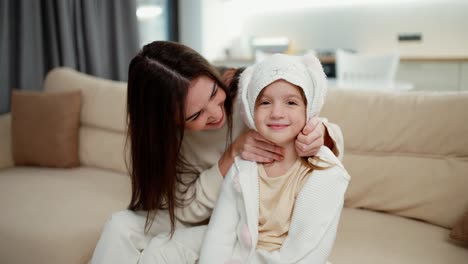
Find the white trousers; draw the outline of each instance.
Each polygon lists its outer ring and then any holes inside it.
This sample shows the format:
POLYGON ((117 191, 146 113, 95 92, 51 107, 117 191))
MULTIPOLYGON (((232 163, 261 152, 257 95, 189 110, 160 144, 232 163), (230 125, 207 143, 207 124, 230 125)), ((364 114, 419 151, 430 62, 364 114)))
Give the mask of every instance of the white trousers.
POLYGON ((159 211, 148 233, 144 234, 144 229, 146 218, 146 212, 134 212, 129 210, 125 210, 113 214, 105 225, 92 257, 91 262, 93 264, 158 264, 168 263, 193 264, 198 261, 200 251, 204 235, 206 230, 206 226, 193 227, 189 228, 181 223, 176 223, 176 231, 170 239, 170 223, 168 211, 159 211))

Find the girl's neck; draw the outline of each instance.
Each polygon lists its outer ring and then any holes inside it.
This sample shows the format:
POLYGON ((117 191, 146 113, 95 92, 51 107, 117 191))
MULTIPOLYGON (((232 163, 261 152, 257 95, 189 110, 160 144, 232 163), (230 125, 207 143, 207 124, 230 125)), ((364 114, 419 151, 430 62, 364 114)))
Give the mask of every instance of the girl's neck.
POLYGON ((277 177, 285 174, 294 164, 298 158, 298 155, 295 149, 295 145, 293 140, 292 142, 284 146, 283 147, 285 151, 284 154, 284 159, 279 161, 274 161, 270 163, 267 163, 263 164, 265 171, 269 178, 270 177, 277 177))

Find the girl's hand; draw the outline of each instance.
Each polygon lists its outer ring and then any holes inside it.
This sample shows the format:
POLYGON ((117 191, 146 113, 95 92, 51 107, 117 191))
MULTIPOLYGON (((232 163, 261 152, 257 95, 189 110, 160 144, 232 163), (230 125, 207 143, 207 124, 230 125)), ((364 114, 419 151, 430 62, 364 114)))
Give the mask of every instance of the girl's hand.
POLYGON ((326 132, 325 127, 322 122, 320 118, 313 116, 307 123, 302 131, 297 137, 295 143, 296 150, 299 156, 304 157, 308 157, 316 155, 320 147, 324 145, 324 136, 326 132))
POLYGON ((282 147, 277 146, 273 143, 267 140, 257 132, 253 130, 247 130, 240 135, 233 143, 232 145, 234 153, 234 156, 238 155, 246 160, 258 162, 265 163, 271 162, 275 160, 283 160, 284 151, 282 147))

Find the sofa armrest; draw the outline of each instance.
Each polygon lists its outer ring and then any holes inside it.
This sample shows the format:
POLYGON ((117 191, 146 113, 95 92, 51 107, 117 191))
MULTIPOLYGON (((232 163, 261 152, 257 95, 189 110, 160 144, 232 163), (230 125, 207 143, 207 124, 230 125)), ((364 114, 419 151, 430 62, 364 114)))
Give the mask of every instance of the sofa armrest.
POLYGON ((9 114, 2 114, 4 115, 0 115, 0 169, 8 168, 13 166, 12 150, 11 141, 12 143, 11 136, 11 115, 9 114))

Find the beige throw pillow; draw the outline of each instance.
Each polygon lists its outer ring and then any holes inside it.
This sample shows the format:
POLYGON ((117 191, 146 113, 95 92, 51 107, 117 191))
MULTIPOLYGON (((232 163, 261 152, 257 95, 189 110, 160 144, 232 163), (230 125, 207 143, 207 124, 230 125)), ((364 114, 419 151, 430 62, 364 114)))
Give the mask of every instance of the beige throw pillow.
POLYGON ((12 98, 12 145, 13 159, 16 165, 32 165, 64 168, 79 166, 78 145, 78 132, 80 119, 81 101, 81 91, 51 92, 43 92, 13 91, 12 98))

